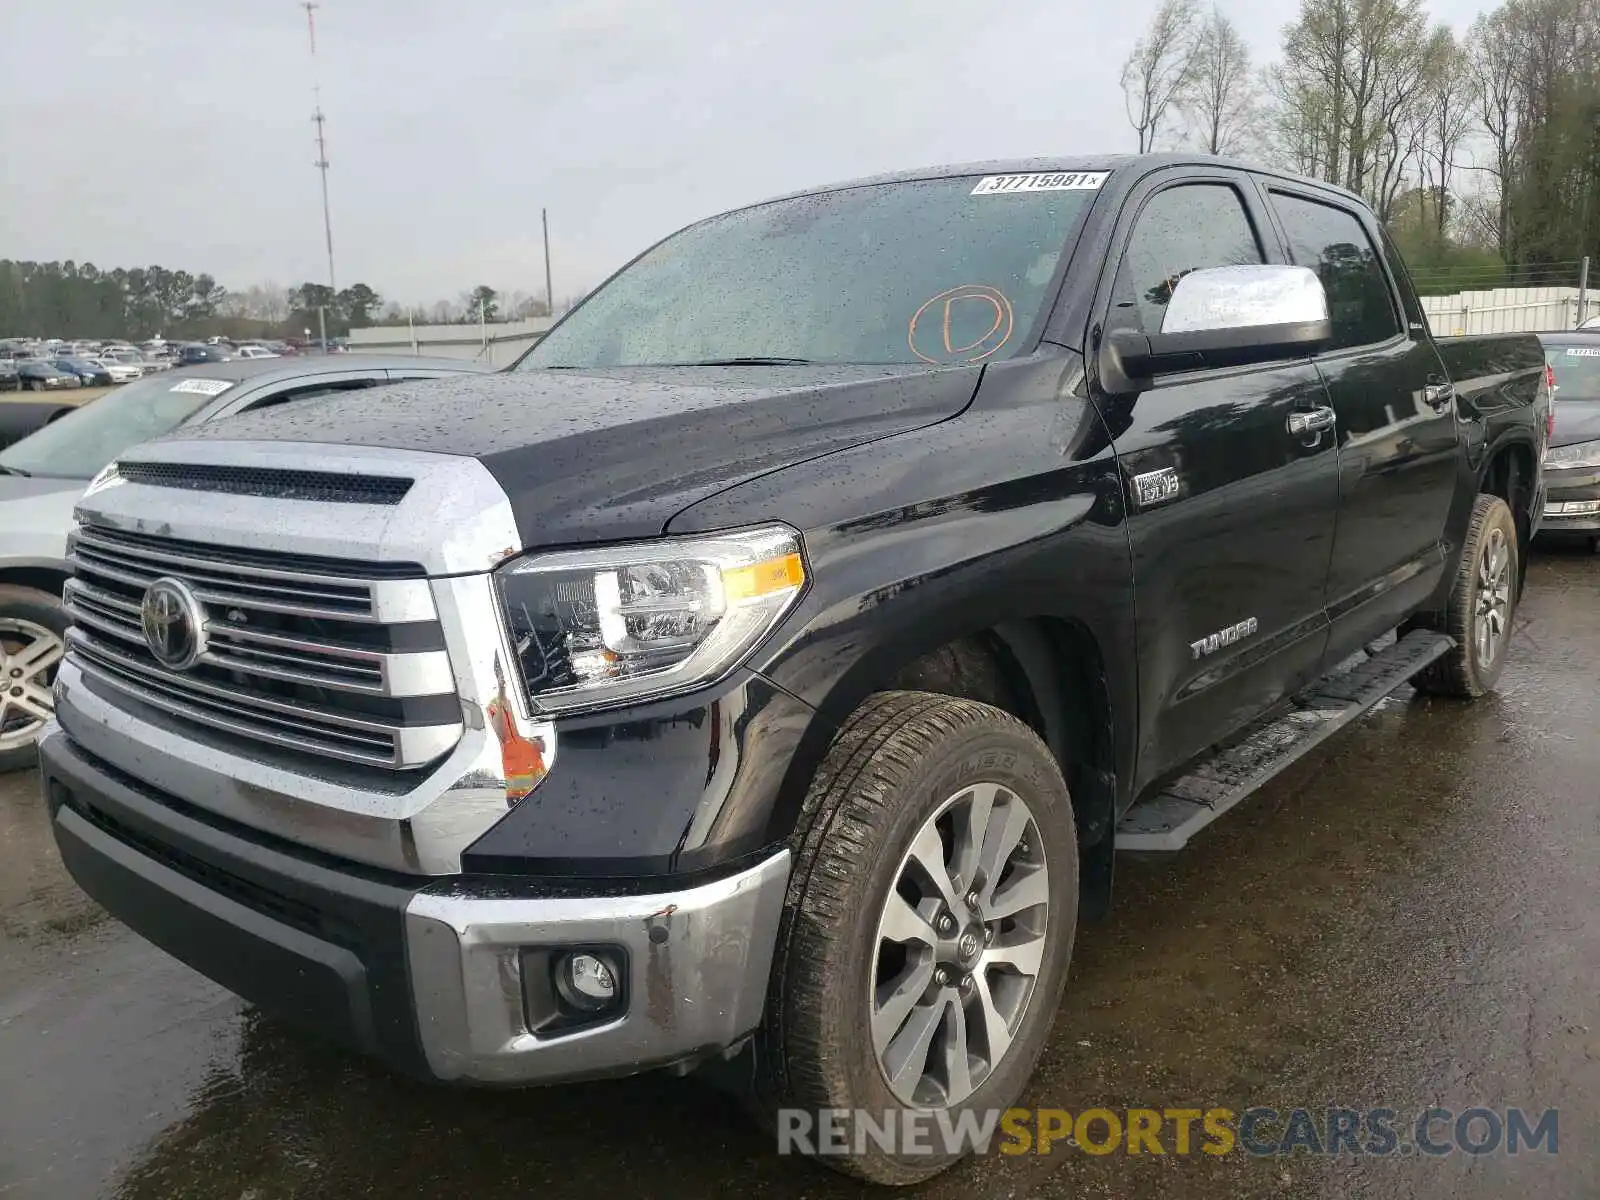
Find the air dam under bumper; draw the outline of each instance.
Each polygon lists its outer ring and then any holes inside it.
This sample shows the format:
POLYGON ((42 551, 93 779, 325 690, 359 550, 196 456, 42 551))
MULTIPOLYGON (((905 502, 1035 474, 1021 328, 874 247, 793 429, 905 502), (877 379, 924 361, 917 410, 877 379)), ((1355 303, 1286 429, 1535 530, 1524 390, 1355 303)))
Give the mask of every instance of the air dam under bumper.
POLYGON ((731 875, 674 891, 584 893, 576 884, 536 896, 506 879, 459 877, 418 889, 367 871, 349 871, 239 836, 147 790, 84 752, 53 724, 39 745, 42 782, 62 860, 83 889, 137 933, 264 1009, 411 1074, 441 1080, 503 1084, 545 1083, 621 1074, 698 1059, 735 1044, 760 1022, 790 863, 786 849, 731 875), (602 948, 622 969, 621 1010, 600 1018, 548 1022, 531 1017, 547 988, 524 976, 524 963, 540 963, 571 946, 602 948))

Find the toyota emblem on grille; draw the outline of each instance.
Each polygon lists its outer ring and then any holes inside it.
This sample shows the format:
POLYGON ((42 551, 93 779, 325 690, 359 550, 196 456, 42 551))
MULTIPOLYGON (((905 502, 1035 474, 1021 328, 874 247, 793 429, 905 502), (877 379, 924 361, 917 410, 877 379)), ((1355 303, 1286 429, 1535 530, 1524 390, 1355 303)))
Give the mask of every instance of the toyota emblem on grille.
POLYGON ((143 594, 140 611, 141 625, 147 645, 158 662, 172 670, 184 670, 193 665, 205 650, 204 611, 189 587, 178 579, 160 578, 153 582, 143 594))

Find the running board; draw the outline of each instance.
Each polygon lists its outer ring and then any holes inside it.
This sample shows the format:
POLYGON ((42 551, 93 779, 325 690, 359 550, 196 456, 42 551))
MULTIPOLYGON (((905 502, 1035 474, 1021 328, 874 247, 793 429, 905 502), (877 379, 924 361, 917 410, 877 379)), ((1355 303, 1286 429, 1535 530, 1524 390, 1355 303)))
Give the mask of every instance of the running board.
POLYGON ((1287 714, 1256 725, 1129 809, 1116 828, 1115 847, 1120 850, 1169 853, 1181 850, 1197 832, 1216 820, 1292 763, 1378 704, 1384 697, 1454 647, 1454 640, 1445 634, 1415 630, 1374 653, 1357 654, 1300 694, 1287 714))

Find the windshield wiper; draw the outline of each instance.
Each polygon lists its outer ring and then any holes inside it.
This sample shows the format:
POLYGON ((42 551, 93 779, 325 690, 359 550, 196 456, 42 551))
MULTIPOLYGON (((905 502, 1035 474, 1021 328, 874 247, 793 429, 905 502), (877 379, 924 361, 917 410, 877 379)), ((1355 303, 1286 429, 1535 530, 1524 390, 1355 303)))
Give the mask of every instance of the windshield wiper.
POLYGON ((12 475, 22 477, 31 477, 31 473, 25 470, 0 464, 0 474, 12 475))
POLYGON ((689 366, 784 365, 813 365, 812 360, 792 357, 742 356, 711 359, 668 365, 689 366))

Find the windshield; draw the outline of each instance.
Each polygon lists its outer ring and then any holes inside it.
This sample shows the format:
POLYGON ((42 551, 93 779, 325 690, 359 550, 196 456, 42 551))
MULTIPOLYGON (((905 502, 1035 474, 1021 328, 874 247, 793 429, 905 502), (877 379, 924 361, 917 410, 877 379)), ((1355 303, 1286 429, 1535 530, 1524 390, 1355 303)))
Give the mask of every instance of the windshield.
POLYGON ((170 374, 125 384, 120 389, 47 425, 0 452, 0 467, 36 476, 91 479, 109 462, 131 446, 173 430, 209 399, 233 386, 232 382, 189 379, 174 380, 170 374))
POLYGON ((1554 374, 1558 400, 1600 400, 1600 346, 1560 347, 1546 349, 1546 359, 1554 374))
POLYGON ((666 239, 604 285, 520 361, 516 369, 712 363, 751 358, 826 363, 969 363, 1017 352, 1038 316, 1069 235, 1106 173, 1064 172, 1026 176, 948 178, 865 186, 764 204, 710 219, 666 239))

